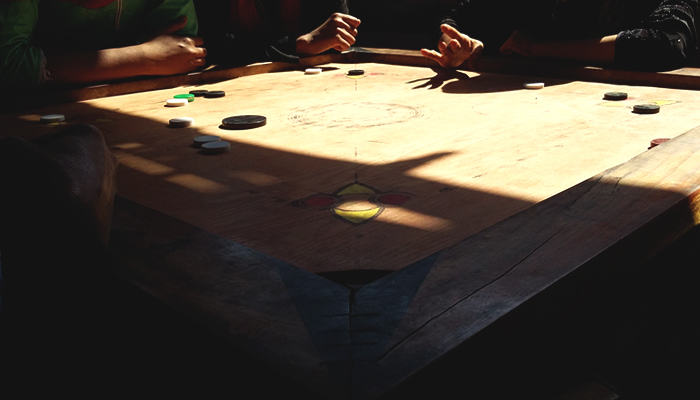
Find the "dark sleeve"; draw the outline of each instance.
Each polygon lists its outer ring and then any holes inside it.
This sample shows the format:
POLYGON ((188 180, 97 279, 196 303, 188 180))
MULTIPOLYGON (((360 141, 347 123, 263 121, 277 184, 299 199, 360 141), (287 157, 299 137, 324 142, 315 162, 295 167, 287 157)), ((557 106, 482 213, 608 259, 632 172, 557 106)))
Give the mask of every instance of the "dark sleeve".
POLYGON ((511 35, 517 29, 529 29, 533 27, 539 27, 549 22, 552 0, 461 0, 456 7, 443 14, 435 32, 435 43, 443 33, 439 29, 440 24, 446 24, 455 28, 464 34, 483 42, 485 52, 497 52, 500 47, 511 35))
POLYGON ((275 61, 297 62, 296 58, 278 51, 273 44, 257 37, 246 35, 236 35, 230 32, 230 0, 194 0, 199 26, 198 35, 204 39, 204 45, 207 50, 207 64, 238 66, 256 62, 275 61))
POLYGON ((440 17, 436 25, 436 29, 432 32, 432 36, 435 36, 433 41, 435 44, 439 40, 442 35, 442 31, 440 30, 440 26, 444 24, 451 26, 456 29, 462 32, 457 22, 458 15, 462 15, 462 18, 465 18, 465 15, 470 15, 469 9, 470 7, 469 1, 459 1, 453 8, 447 9, 443 9, 440 17))
POLYGON ((696 55, 697 49, 697 34, 695 24, 695 18, 698 8, 698 0, 663 0, 657 8, 644 20, 639 28, 620 32, 617 37, 616 42, 615 65, 620 68, 627 69, 660 71, 680 68, 696 55))
POLYGON ((270 48, 266 51, 266 55, 273 57, 278 57, 279 59, 270 59, 270 61, 275 61, 298 62, 298 58, 296 55, 296 38, 300 35, 309 33, 322 25, 332 14, 337 13, 350 14, 346 0, 308 0, 302 2, 300 27, 300 31, 293 36, 289 35, 276 40, 268 46, 270 48))
POLYGON ((337 13, 350 14, 350 12, 346 0, 307 0, 302 2, 301 18, 300 29, 302 34, 309 33, 323 24, 332 14, 337 13))
POLYGON ((204 45, 207 50, 207 64, 235 66, 249 64, 255 62, 270 61, 274 58, 268 53, 273 49, 265 47, 269 44, 248 35, 235 35, 229 31, 230 21, 230 0, 194 0, 199 25, 198 35, 204 39, 204 45))
POLYGON ((290 42, 288 37, 282 38, 272 43, 267 42, 258 38, 247 35, 235 35, 229 32, 220 32, 216 34, 204 35, 205 45, 207 49, 207 60, 209 64, 225 65, 230 66, 238 66, 245 65, 257 62, 266 62, 268 61, 277 62, 299 63, 298 57, 295 54, 296 42, 290 42))
MULTIPOLYGON (((509 29, 511 3, 507 0, 502 1, 488 0, 461 0, 451 9, 444 12, 434 32, 434 43, 437 43, 442 34, 439 26, 443 24, 451 26, 460 32, 480 41, 484 42, 487 53, 492 48, 499 48, 501 44, 495 44, 504 34, 502 33, 504 29, 509 29)), ((513 30, 505 32, 509 36, 513 30)))
MULTIPOLYGON (((199 3, 197 10, 200 21, 200 31, 208 51, 207 59, 210 64, 235 65, 243 65, 258 62, 275 61, 293 63, 298 63, 298 58, 296 54, 296 37, 286 36, 272 40, 244 35, 235 35, 222 28, 228 26, 228 13, 224 12, 230 5, 229 1, 216 1, 204 0, 199 3)), ((303 33, 308 33, 320 26, 335 12, 349 13, 346 0, 315 0, 302 2, 302 19, 300 26, 303 33)))

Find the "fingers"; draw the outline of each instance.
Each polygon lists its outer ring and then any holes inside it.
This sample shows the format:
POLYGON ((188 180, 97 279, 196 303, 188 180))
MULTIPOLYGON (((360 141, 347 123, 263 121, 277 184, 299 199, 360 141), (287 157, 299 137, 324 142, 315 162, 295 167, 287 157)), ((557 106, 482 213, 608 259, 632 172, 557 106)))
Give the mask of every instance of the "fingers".
POLYGON ((461 34, 458 30, 451 26, 446 24, 442 24, 440 28, 443 33, 453 39, 457 39, 461 38, 461 34))
POLYGON ((352 44, 354 44, 355 40, 354 38, 358 33, 357 29, 356 29, 359 24, 359 20, 353 17, 342 14, 334 14, 331 18, 334 22, 336 26, 336 33, 342 35, 347 41, 351 36, 352 44), (355 20, 358 23, 354 24, 355 20))
POLYGON ((197 37, 185 37, 170 34, 166 35, 162 35, 142 45, 147 46, 146 52, 152 61, 152 67, 147 74, 152 75, 170 75, 190 72, 199 67, 206 65, 207 49, 200 46, 204 43, 202 39, 197 37))
MULTIPOLYGON (((180 42, 179 47, 186 53, 190 53, 195 61, 190 62, 191 65, 204 65, 204 59, 206 56, 206 49, 202 48, 204 41, 202 37, 185 37, 177 36, 176 33, 185 27, 188 21, 187 16, 182 16, 173 23, 160 31, 153 37, 152 41, 164 40, 168 41, 167 37, 171 38, 171 45, 180 42)), ((196 67, 188 67, 189 71, 196 67)), ((168 50, 161 50, 162 51, 168 52, 168 50)))
POLYGON ((206 48, 202 47, 204 43, 203 39, 199 37, 182 37, 182 39, 190 48, 190 53, 196 58, 205 58, 207 54, 206 48))
POLYGON ((438 46, 442 45, 444 48, 439 50, 444 51, 449 51, 453 53, 458 53, 465 50, 469 50, 470 46, 470 39, 467 35, 458 34, 457 37, 453 37, 445 33, 441 37, 438 42, 438 46))
POLYGON ((462 50, 462 46, 463 47, 461 42, 457 40, 452 40, 449 42, 449 46, 451 50, 455 53, 457 53, 462 50))
POLYGON ((475 66, 479 62, 484 43, 461 33, 453 27, 444 24, 440 26, 443 34, 439 40, 437 45, 439 52, 435 53, 430 57, 428 52, 423 52, 423 55, 437 61, 444 67, 458 67, 468 60, 471 67, 475 66), (435 56, 436 54, 440 57, 435 56))
POLYGON ((341 42, 345 42, 349 44, 350 45, 354 44, 356 41, 355 36, 348 32, 344 30, 339 30, 337 36, 336 34, 337 39, 341 41, 341 42))
POLYGON ((345 51, 349 49, 356 41, 355 37, 351 34, 344 30, 337 27, 336 31, 336 35, 332 39, 330 44, 330 48, 332 48, 338 51, 345 51))
POLYGON ((338 51, 347 51, 352 45, 356 43, 356 39, 355 36, 359 33, 355 27, 359 24, 359 20, 353 17, 342 14, 334 14, 330 19, 335 26, 333 30, 329 32, 332 37, 330 37, 330 47, 338 51))
POLYGON ((181 42, 185 46, 193 49, 197 51, 202 51, 206 52, 206 49, 203 47, 204 41, 201 37, 194 37, 178 36, 170 35, 174 40, 181 42))
POLYGON ((361 22, 359 19, 350 15, 339 13, 334 14, 335 17, 339 17, 342 21, 351 26, 351 27, 356 29, 360 24, 361 22))
POLYGON ((333 48, 339 51, 344 51, 348 50, 355 41, 354 37, 350 36, 349 35, 349 40, 345 37, 341 35, 339 35, 336 39, 337 43, 336 44, 333 48))
POLYGON ((433 60, 439 63, 441 66, 446 68, 449 67, 449 61, 447 57, 443 54, 440 53, 433 50, 425 49, 421 49, 421 54, 425 57, 433 60))
POLYGON ((206 65, 206 60, 207 52, 206 48, 199 47, 195 47, 193 52, 192 54, 193 58, 191 61, 191 65, 196 68, 196 67, 200 67, 206 65))
POLYGON ((198 48, 199 51, 195 51, 193 54, 193 58, 190 63, 194 66, 197 67, 204 66, 206 63, 206 56, 207 54, 206 49, 202 48, 198 48))
POLYGON ((433 60, 439 62, 441 61, 442 54, 439 53, 433 50, 425 49, 421 49, 421 54, 425 57, 433 60))
POLYGON ((358 30, 348 25, 343 30, 345 31, 354 37, 355 36, 357 36, 358 32, 358 30))

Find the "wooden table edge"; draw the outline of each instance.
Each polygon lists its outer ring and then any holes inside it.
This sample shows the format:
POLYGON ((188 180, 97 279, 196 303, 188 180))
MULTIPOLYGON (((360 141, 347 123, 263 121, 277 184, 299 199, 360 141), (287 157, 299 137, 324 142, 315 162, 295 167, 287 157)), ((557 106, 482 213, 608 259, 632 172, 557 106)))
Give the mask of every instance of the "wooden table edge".
MULTIPOLYGON (((146 91, 210 84, 244 76, 305 68, 330 63, 354 63, 369 62, 440 68, 437 63, 424 57, 417 50, 384 49, 355 47, 343 53, 330 53, 301 58, 299 64, 276 62, 267 62, 232 68, 226 68, 211 66, 204 70, 182 75, 155 77, 143 77, 108 83, 81 87, 49 90, 37 92, 16 92, 2 100, 3 113, 13 112, 19 109, 95 99, 146 91)), ((485 72, 548 77, 615 84, 634 85, 696 90, 700 89, 700 68, 690 67, 664 72, 627 71, 585 66, 580 64, 551 60, 537 60, 497 57, 483 57, 477 72, 485 72)))
MULTIPOLYGON (((192 268, 192 259, 205 268, 194 275, 214 274, 210 281, 231 279, 232 270, 249 267, 252 258, 261 271, 260 280, 266 279, 262 271, 276 270, 279 275, 289 274, 331 292, 346 293, 349 289, 151 210, 119 200, 116 206, 113 241, 120 274, 153 295, 198 320, 258 357, 266 358, 268 363, 329 398, 373 398, 387 392, 445 354, 462 345, 477 333, 516 315, 520 305, 554 292, 559 293, 571 283, 566 278, 575 274, 599 275, 608 273, 606 267, 622 259, 638 263, 650 258, 696 224, 698 220, 698 192, 700 188, 700 129, 695 129, 531 207, 435 255, 435 266, 448 257, 451 263, 473 262, 475 254, 488 254, 489 249, 502 249, 505 244, 492 238, 524 244, 487 261, 486 266, 510 259, 518 260, 489 285, 474 293, 461 293, 462 299, 456 302, 449 299, 442 309, 417 317, 425 319, 419 327, 403 337, 395 338, 375 362, 351 363, 353 374, 362 369, 376 373, 355 376, 346 393, 329 377, 319 377, 319 367, 325 365, 320 353, 309 354, 305 365, 289 363, 276 343, 259 342, 252 351, 243 340, 236 333, 236 304, 222 320, 216 316, 222 303, 198 304, 208 296, 205 291, 196 294, 193 299, 182 295, 169 279, 162 268, 184 271, 192 268), (582 250, 551 269, 541 270, 541 261, 572 253, 570 245, 580 239, 597 237, 605 225, 605 236, 580 246, 582 250), (488 311, 489 302, 511 288, 515 280, 521 290, 495 312, 488 311), (163 264, 152 274, 142 269, 154 267, 151 263, 163 264), (598 200, 610 206, 603 209, 596 209, 598 200), (633 215, 619 212, 635 206, 633 215), (162 248, 167 248, 167 259, 155 257, 164 254, 162 248), (445 326, 458 326, 445 334, 445 326), (649 187, 639 186, 639 182, 649 181, 649 187), (572 209, 585 211, 583 216, 572 209)), ((266 325, 275 320, 279 327, 264 327, 277 332, 284 347, 314 340, 312 332, 306 337, 285 338, 290 326, 313 330, 308 320, 293 315, 265 319, 264 310, 260 311, 260 321, 266 325)), ((401 278, 405 269, 360 289, 359 293, 401 278)), ((309 292, 305 301, 323 303, 328 299, 309 292)), ((290 302, 290 293, 283 290, 274 301, 290 302)), ((456 277, 444 276, 447 284, 456 277)), ((344 300, 340 299, 336 305, 342 309, 344 300)), ((567 304, 573 299, 563 299, 560 304, 567 304)), ((279 285, 271 281, 262 285, 279 285)))

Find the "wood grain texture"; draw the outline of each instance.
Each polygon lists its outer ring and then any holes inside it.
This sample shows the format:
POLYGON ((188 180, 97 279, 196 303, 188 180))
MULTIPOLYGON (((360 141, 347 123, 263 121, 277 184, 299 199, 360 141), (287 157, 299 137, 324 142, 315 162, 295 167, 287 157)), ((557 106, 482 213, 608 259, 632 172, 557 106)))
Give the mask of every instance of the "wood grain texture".
POLYGON ((486 72, 432 70, 412 52, 349 53, 331 61, 320 76, 306 76, 299 70, 250 70, 235 72, 235 79, 196 86, 228 91, 225 100, 197 100, 183 109, 164 108, 164 99, 191 88, 186 86, 28 110, 0 117, 7 134, 35 137, 60 127, 37 124, 39 114, 65 112, 69 123, 89 122, 100 128, 120 161, 119 193, 111 240, 120 275, 227 338, 232 343, 327 398, 374 398, 386 395, 449 353, 471 354, 479 346, 495 346, 534 327, 547 325, 581 299, 594 295, 600 285, 619 279, 697 224, 700 183, 700 119, 695 91, 656 87, 653 78, 642 87, 544 77, 545 90, 522 90, 522 84, 535 78, 486 72), (331 195, 355 180, 381 192, 412 195, 401 207, 389 207, 369 223, 351 225, 325 211, 299 207, 299 200, 320 194, 331 195), (361 269, 387 270, 386 277, 362 286, 336 284, 313 273, 361 269), (193 136, 213 132, 232 142, 232 152, 207 158, 188 146, 193 136), (218 126, 223 115, 261 113, 268 117, 268 126, 250 131, 221 131, 218 126), (197 121, 194 128, 182 130, 167 128, 167 120, 185 109, 197 121), (659 115, 636 115, 628 108, 637 101, 659 101, 663 106, 659 115), (630 92, 630 102, 603 102, 602 93, 613 90, 630 92), (365 79, 351 80, 343 72, 357 66, 366 70, 365 79), (658 137, 675 138, 648 151, 649 140, 658 137))
MULTIPOLYGON (((371 62, 439 68, 438 64, 421 56, 419 51, 412 50, 367 48, 359 46, 342 53, 333 53, 301 58, 299 64, 275 63, 261 63, 243 67, 231 68, 211 66, 204 70, 188 74, 172 76, 136 78, 84 87, 56 87, 47 91, 15 93, 0 100, 3 109, 2 113, 13 112, 19 109, 94 99, 153 90, 167 89, 182 86, 193 86, 214 83, 247 75, 305 68, 330 63, 346 63, 371 62)), ((627 85, 654 86, 683 89, 700 89, 700 68, 693 66, 661 73, 616 70, 585 66, 580 64, 547 60, 528 60, 517 58, 493 57, 484 57, 478 68, 478 72, 492 72, 522 75, 555 77, 567 79, 627 85)))
POLYGON ((700 130, 695 130, 557 195, 419 263, 350 293, 346 288, 157 213, 120 202, 115 222, 114 247, 124 275, 150 292, 229 337, 231 341, 330 398, 373 398, 387 391, 458 346, 462 346, 477 333, 487 330, 500 339, 519 335, 525 324, 536 324, 561 313, 578 300, 594 295, 599 283, 633 272, 635 267, 698 223, 698 209, 700 130), (534 307, 521 308, 522 304, 538 304, 534 307), (493 331, 498 324, 507 328, 493 331))
MULTIPOLYGON (((588 66, 578 63, 566 61, 539 59, 531 59, 490 56, 483 57, 477 68, 477 72, 492 72, 530 76, 555 77, 583 81, 627 85, 654 86, 672 88, 697 90, 700 86, 700 69, 696 66, 690 66, 666 72, 652 72, 619 70, 588 66)), ((372 54, 369 59, 390 64, 422 66, 440 68, 437 63, 426 59, 417 51, 409 50, 364 48, 358 47, 354 56, 358 62, 367 59, 365 54, 372 54)), ((458 69, 464 70, 468 69, 466 63, 458 69)))
POLYGON ((311 272, 324 272, 362 269, 395 271, 435 253, 584 180, 644 152, 653 138, 676 136, 700 124, 700 115, 693 112, 700 104, 694 91, 591 83, 547 78, 544 90, 524 90, 522 84, 536 78, 486 73, 433 71, 425 68, 372 63, 323 65, 326 71, 315 77, 298 70, 244 74, 228 81, 195 87, 228 92, 223 99, 199 99, 184 108, 164 107, 165 100, 196 86, 144 92, 43 108, 0 119, 10 132, 19 131, 32 137, 61 127, 36 124, 39 115, 59 112, 67 115, 67 123, 91 123, 101 129, 119 161, 118 190, 122 196, 311 272), (305 199, 321 195, 336 198, 339 209, 381 210, 374 218, 356 225, 335 215, 336 208, 300 206, 305 199), (233 144, 230 153, 207 157, 191 147, 192 138, 201 134, 218 135, 233 144), (267 117, 267 126, 247 131, 222 130, 219 125, 225 116, 257 113, 267 117), (656 101, 663 105, 662 113, 651 116, 633 114, 631 105, 656 101), (409 200, 398 206, 379 205, 372 197, 394 193, 406 195, 409 200), (169 118, 193 116, 195 127, 183 129, 168 128, 169 118), (339 195, 341 190, 357 181, 375 194, 339 195), (627 102, 602 101, 603 93, 614 90, 630 92, 627 102), (361 67, 367 72, 361 80, 345 77, 347 69, 361 67))
MULTIPOLYGON (((520 305, 540 296, 546 296, 546 307, 554 316, 571 302, 594 293, 596 287, 585 287, 591 276, 610 278, 617 274, 634 273, 634 266, 649 258, 697 223, 700 179, 697 173, 700 130, 696 129, 678 138, 674 145, 661 149, 663 153, 646 153, 557 195, 438 254, 438 258, 394 335, 392 342, 376 364, 378 370, 405 378, 413 372, 411 367, 402 369, 425 356, 420 363, 430 364, 436 354, 443 354, 514 310, 520 305), (578 274, 575 280, 566 280, 568 274, 578 274), (559 294, 553 298, 546 294, 548 290, 559 294)), ((540 320, 530 315, 520 319, 532 323, 540 320)))

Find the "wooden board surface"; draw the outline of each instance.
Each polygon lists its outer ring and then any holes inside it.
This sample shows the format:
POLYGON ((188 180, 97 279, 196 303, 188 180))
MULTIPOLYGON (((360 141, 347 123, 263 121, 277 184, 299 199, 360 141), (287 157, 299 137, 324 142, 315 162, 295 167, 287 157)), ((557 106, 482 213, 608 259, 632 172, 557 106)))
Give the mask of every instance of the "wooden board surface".
MULTIPOLYGON (((238 68, 226 68, 215 66, 209 66, 203 70, 183 75, 159 77, 141 77, 83 87, 57 87, 49 91, 17 93, 13 96, 0 99, 3 110, 0 114, 38 106, 87 100, 146 91, 186 86, 210 84, 249 75, 282 71, 321 65, 334 62, 347 63, 377 62, 386 64, 431 67, 439 67, 437 63, 422 56, 419 51, 395 49, 354 47, 342 54, 331 53, 302 58, 299 64, 276 63, 261 63, 238 68)), ((700 89, 700 69, 695 65, 661 73, 604 69, 571 62, 550 60, 525 59, 518 57, 486 57, 482 59, 477 71, 523 75, 544 76, 581 81, 644 86, 651 86, 697 90, 700 89)))
POLYGON ((344 77, 344 70, 357 67, 357 53, 316 77, 296 71, 256 75, 247 69, 229 72, 235 79, 202 87, 229 91, 225 100, 198 100, 184 109, 163 108, 164 99, 194 87, 183 87, 24 111, 0 117, 6 134, 34 137, 61 127, 36 124, 39 114, 65 112, 69 123, 88 122, 100 127, 120 161, 120 198, 116 204, 112 247, 118 272, 128 280, 227 338, 230 342, 326 398, 375 398, 420 378, 421 370, 458 351, 461 363, 478 362, 477 353, 489 355, 508 340, 557 321, 576 302, 596 295, 598 288, 623 277, 699 221, 700 130, 695 112, 698 97, 694 91, 656 88, 653 84, 637 87, 547 79, 544 91, 525 91, 521 85, 531 78, 472 72, 439 73, 431 69, 383 64, 416 59, 391 53, 362 55, 367 76, 359 81, 344 77), (375 219, 356 225, 299 201, 321 194, 330 195, 356 181, 405 201, 401 206, 388 207, 375 219), (230 140, 234 149, 225 155, 205 156, 189 146, 192 136, 203 133, 218 133, 230 140), (356 285, 339 284, 319 276, 354 268, 372 268, 397 272, 356 285), (268 117, 268 126, 249 131, 222 131, 217 127, 223 117, 240 113, 261 113, 268 117), (659 115, 633 115, 629 107, 637 101, 660 101, 663 105, 659 115), (197 120, 194 129, 168 129, 166 121, 184 111, 197 120), (622 103, 604 103, 601 95, 608 90, 626 90, 633 99, 622 103), (677 138, 647 152, 648 140, 661 136, 677 138))
POLYGON ((246 76, 217 84, 147 92, 56 106, 1 118, 8 131, 37 135, 60 127, 38 125, 36 121, 42 113, 64 113, 68 123, 86 122, 99 126, 120 162, 118 186, 120 195, 308 271, 319 272, 365 269, 395 271, 433 254, 590 177, 646 151, 652 138, 676 136, 700 124, 700 114, 694 113, 700 102, 694 91, 624 86, 546 79, 544 90, 524 90, 523 83, 540 79, 498 74, 432 70, 428 68, 365 63, 325 65, 321 75, 306 75, 299 70, 246 76), (228 96, 221 99, 199 99, 184 108, 163 107, 166 98, 194 89, 225 90, 228 96), (190 146, 193 137, 204 134, 218 135, 232 143, 231 152, 207 157, 190 146), (242 114, 261 114, 269 119, 265 127, 242 131, 223 130, 219 126, 224 117, 242 114), (633 104, 655 102, 663 106, 659 115, 640 115, 630 112, 633 104), (168 119, 183 116, 195 118, 194 128, 169 129, 168 119), (603 101, 604 92, 627 91, 631 98, 622 102, 603 101), (360 80, 346 77, 346 71, 358 67, 367 72, 360 80))
MULTIPOLYGON (((480 363, 482 357, 498 353, 505 342, 555 323, 570 312, 572 304, 595 297, 600 289, 622 279, 700 220, 699 206, 700 130, 695 129, 618 167, 598 175, 436 254, 375 282, 357 288, 337 284, 138 205, 118 202, 114 242, 120 272, 128 279, 229 339, 233 343, 326 398, 376 398, 402 383, 417 381, 419 386, 431 384, 414 375, 446 354, 460 349, 459 363, 480 363), (480 341, 472 340, 481 333, 480 341)), ((459 377, 469 394, 470 376, 459 377)))

